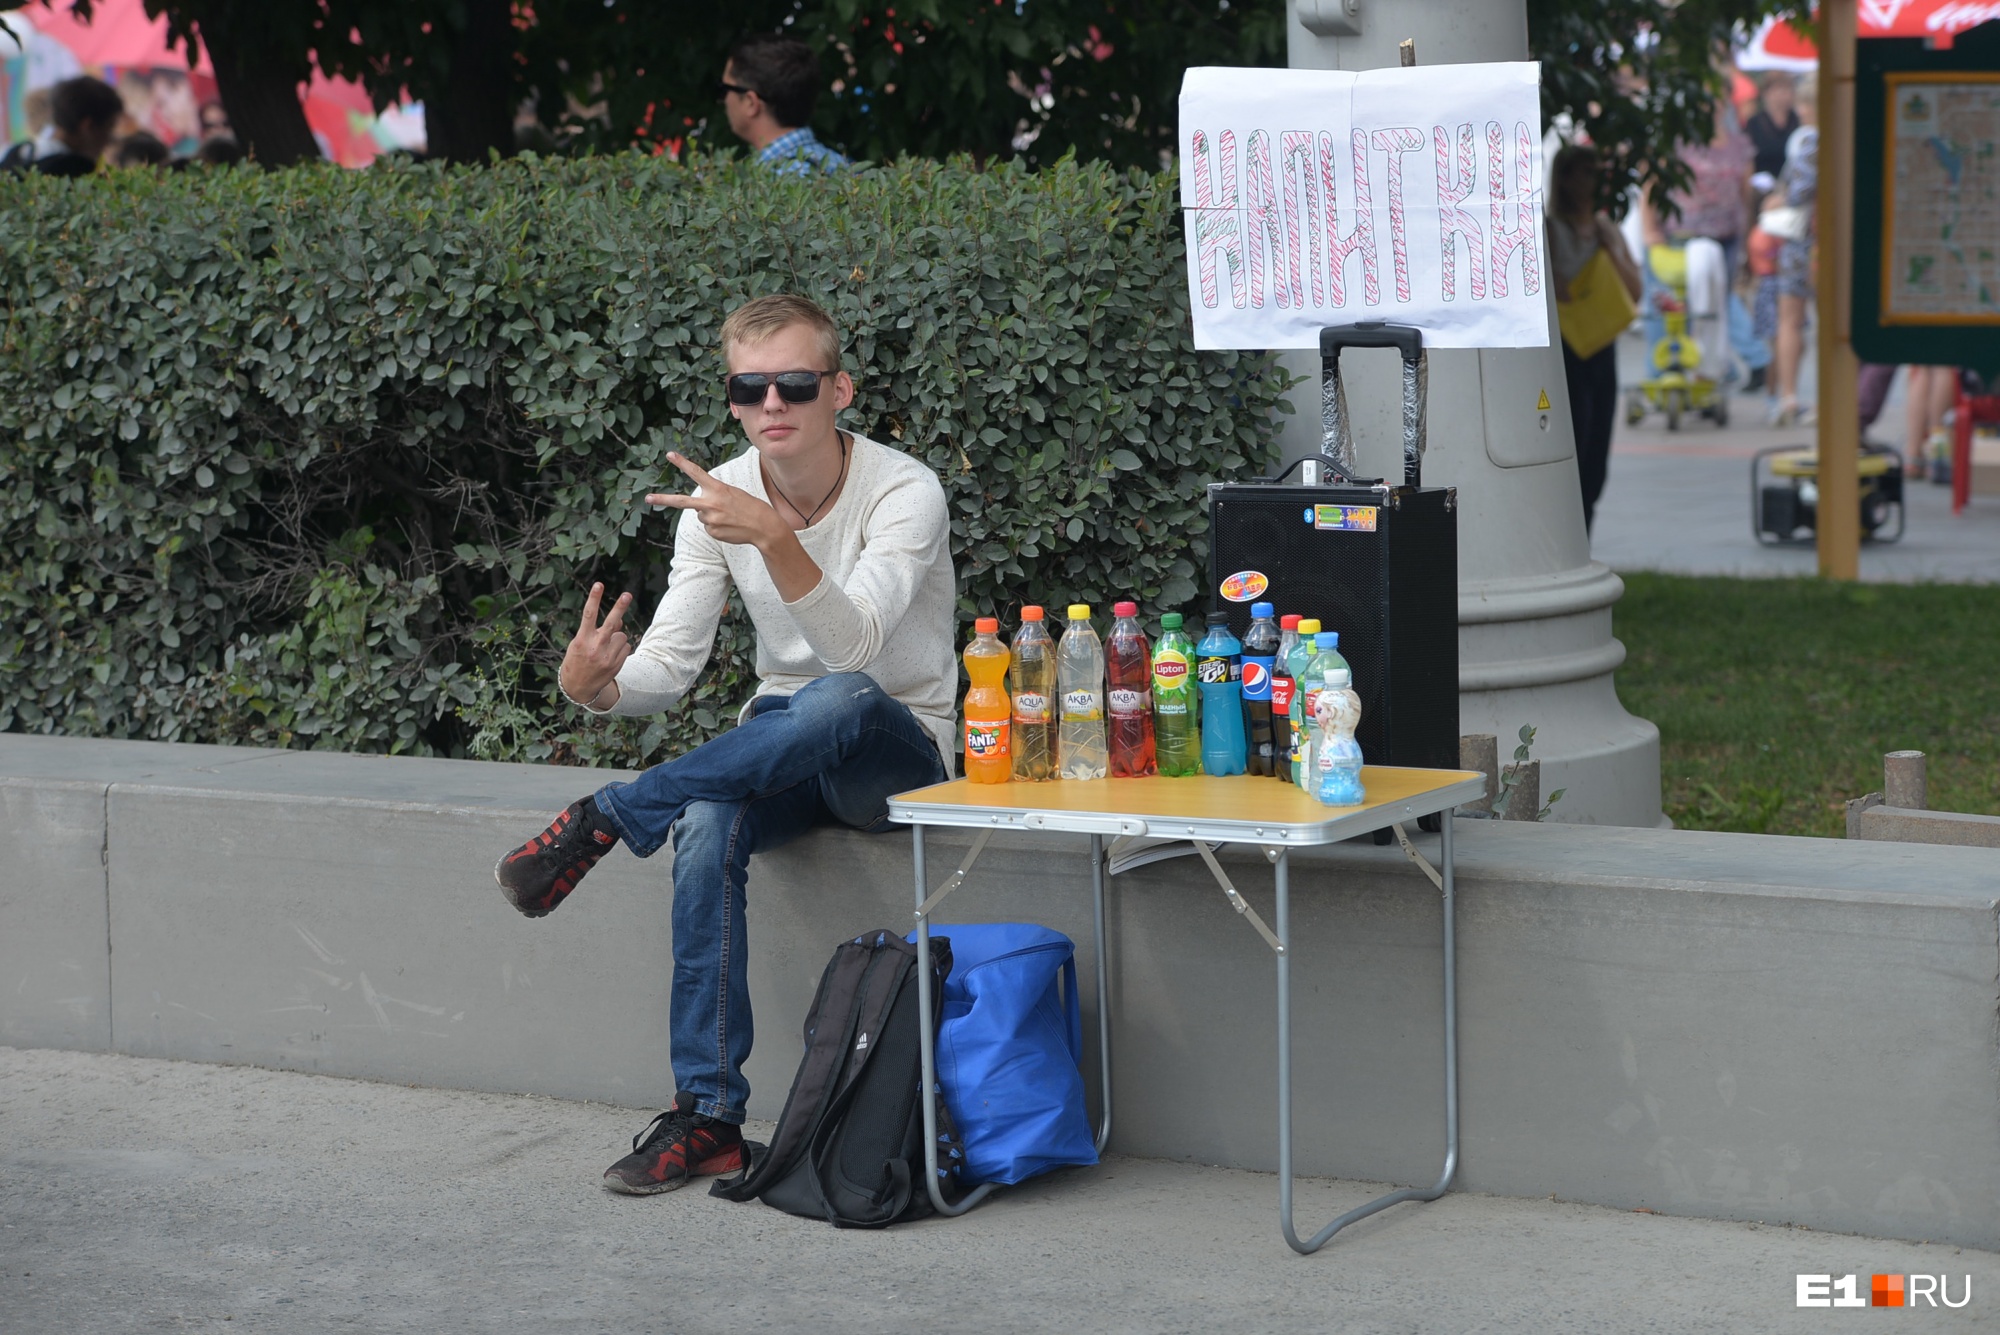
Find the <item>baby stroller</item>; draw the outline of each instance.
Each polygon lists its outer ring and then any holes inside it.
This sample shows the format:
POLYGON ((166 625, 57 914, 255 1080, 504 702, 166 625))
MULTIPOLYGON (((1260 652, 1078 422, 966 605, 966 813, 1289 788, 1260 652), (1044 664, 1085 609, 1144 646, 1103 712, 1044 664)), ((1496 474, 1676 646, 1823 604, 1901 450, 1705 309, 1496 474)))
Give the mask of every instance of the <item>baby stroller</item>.
POLYGON ((1643 322, 1652 339, 1651 360, 1654 374, 1626 392, 1626 421, 1638 426, 1652 410, 1664 413, 1669 431, 1677 431, 1684 417, 1699 416, 1724 427, 1728 421, 1728 394, 1717 377, 1707 372, 1726 364, 1725 305, 1727 298, 1726 260, 1722 246, 1712 240, 1697 238, 1678 244, 1655 244, 1647 249, 1647 314, 1643 322))

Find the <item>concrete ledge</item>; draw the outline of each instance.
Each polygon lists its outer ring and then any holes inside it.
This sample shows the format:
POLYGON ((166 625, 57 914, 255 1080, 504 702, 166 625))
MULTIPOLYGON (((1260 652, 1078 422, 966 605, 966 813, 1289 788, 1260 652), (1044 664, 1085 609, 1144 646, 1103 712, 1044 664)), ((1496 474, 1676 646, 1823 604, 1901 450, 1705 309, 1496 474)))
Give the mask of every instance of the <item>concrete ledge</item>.
POLYGON ((1854 812, 1850 837, 1863 840, 1909 842, 1968 847, 2000 848, 2000 817, 1899 807, 1877 804, 1854 812))
MULTIPOLYGON (((2000 881, 1989 852, 1936 846, 1460 821, 1461 1065, 1465 1189, 2000 1247, 2000 881)), ((0 736, 0 1034, 15 1045, 73 1047, 658 1106, 668 1097, 669 860, 612 855, 558 915, 530 922, 507 909, 490 879, 491 862, 565 803, 614 775, 566 769, 0 736)), ((1442 1156, 1439 900, 1398 852, 1366 845, 1293 855, 1299 1165, 1304 1173, 1428 1182, 1442 1156)), ((1116 1148, 1129 1153, 1266 1169, 1276 1158, 1273 959, 1192 859, 1173 859, 1113 881, 1116 1148)), ((800 1051, 798 1026, 832 943, 859 930, 907 924, 912 887, 907 838, 827 830, 756 860, 751 871, 752 992, 764 1027, 749 1069, 754 1115, 776 1116, 800 1051)), ((1044 921, 1077 939, 1089 975, 1090 900, 1081 840, 1021 834, 994 843, 947 916, 1044 921)), ((1224 851, 1239 887, 1268 913, 1269 873, 1253 850, 1224 851)), ((934 880, 955 861, 963 841, 932 835, 934 880)))

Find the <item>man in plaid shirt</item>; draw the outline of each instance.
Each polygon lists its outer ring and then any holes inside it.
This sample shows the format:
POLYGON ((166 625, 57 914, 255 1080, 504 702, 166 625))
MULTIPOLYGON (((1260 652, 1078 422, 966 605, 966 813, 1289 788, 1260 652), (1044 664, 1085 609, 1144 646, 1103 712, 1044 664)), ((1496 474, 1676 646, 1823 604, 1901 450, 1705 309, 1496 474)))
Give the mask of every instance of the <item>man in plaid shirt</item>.
POLYGON ((834 170, 848 163, 843 155, 818 141, 808 122, 821 85, 817 61, 810 48, 799 39, 761 34, 742 39, 732 49, 718 88, 732 131, 757 151, 759 160, 781 173, 808 175, 834 170))

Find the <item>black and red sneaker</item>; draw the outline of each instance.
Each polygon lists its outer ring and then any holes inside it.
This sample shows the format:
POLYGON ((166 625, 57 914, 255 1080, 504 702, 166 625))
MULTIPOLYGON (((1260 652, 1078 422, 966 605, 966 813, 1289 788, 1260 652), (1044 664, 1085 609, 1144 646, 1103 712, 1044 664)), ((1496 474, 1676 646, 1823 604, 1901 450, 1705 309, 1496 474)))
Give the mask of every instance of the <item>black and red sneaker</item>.
POLYGON ((739 1126, 694 1113, 695 1097, 682 1091, 675 1096, 674 1107, 661 1114, 633 1140, 634 1152, 611 1166, 602 1177, 605 1188, 624 1194, 655 1194, 675 1190, 697 1177, 739 1172, 745 1164, 744 1144, 739 1126))
POLYGON ((541 917, 552 911, 576 886, 584 874, 617 843, 617 833, 588 796, 564 810, 547 829, 497 862, 494 876, 511 903, 527 917, 541 917))

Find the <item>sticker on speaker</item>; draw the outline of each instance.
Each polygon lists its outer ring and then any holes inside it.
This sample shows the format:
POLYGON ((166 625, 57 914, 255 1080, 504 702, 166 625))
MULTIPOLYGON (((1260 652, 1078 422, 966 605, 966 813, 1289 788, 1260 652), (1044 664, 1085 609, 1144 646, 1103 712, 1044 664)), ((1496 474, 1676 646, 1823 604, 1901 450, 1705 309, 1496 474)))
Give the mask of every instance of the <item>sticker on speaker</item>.
POLYGON ((1269 580, 1262 571, 1249 570, 1235 573, 1223 580, 1219 592, 1225 600, 1240 603, 1252 601, 1262 596, 1269 589, 1269 580))
POLYGON ((1323 530, 1375 532, 1378 525, 1378 507, 1366 506, 1317 505, 1315 509, 1315 529, 1323 530))

